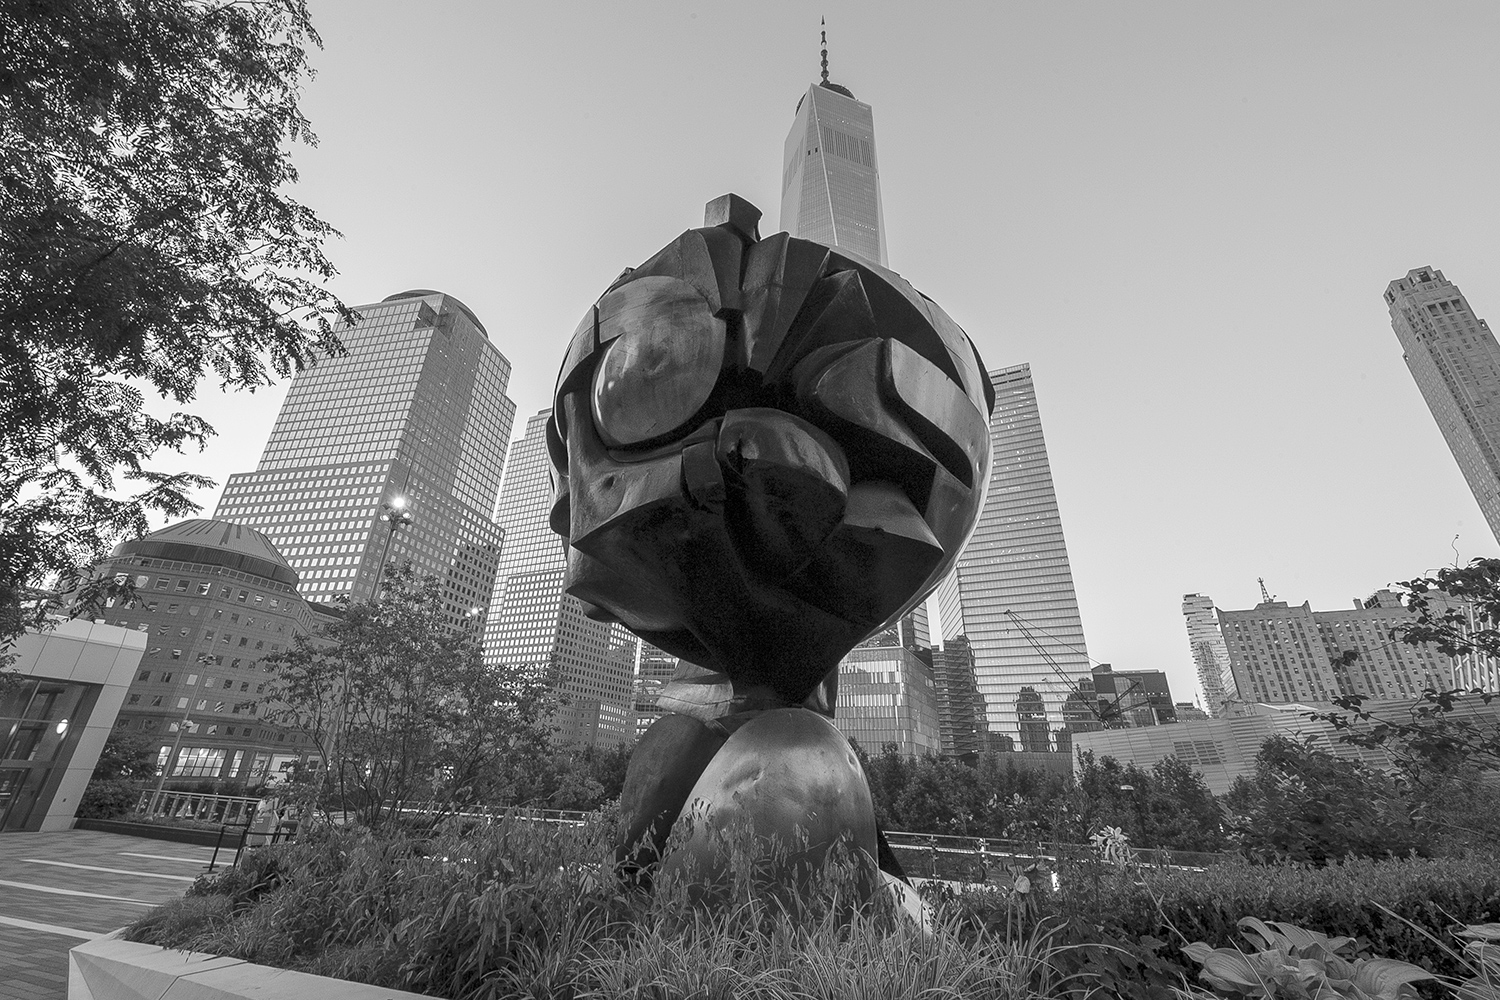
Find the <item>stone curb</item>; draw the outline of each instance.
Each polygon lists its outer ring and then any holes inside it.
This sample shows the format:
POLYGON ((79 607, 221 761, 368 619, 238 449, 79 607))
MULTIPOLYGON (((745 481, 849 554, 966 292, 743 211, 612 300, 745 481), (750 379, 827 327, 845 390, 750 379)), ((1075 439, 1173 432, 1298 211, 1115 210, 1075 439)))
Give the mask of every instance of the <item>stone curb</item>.
POLYGON ((242 1000, 294 1000, 313 996, 321 1000, 430 1000, 425 995, 253 964, 238 959, 170 949, 122 940, 123 929, 73 947, 69 952, 68 1000, 242 1000))

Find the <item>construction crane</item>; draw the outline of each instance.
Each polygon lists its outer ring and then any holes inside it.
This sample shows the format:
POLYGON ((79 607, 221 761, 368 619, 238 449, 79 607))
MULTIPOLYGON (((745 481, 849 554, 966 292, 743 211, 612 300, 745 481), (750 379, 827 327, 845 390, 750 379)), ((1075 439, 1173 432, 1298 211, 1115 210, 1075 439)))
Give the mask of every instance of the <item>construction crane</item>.
POLYGON ((1263 603, 1271 603, 1275 600, 1274 596, 1269 594, 1263 580, 1265 579, 1257 577, 1258 582, 1263 603))
POLYGON ((1030 645, 1040 654, 1079 702, 1087 706, 1097 721, 1109 728, 1121 728, 1123 721, 1123 713, 1119 707, 1122 699, 1141 684, 1138 678, 1130 678, 1128 687, 1107 704, 1102 704, 1097 698, 1092 701, 1084 697, 1080 687, 1062 670, 1051 655, 1032 634, 1022 616, 1009 608, 1003 612, 1012 618, 1017 628, 1030 645))

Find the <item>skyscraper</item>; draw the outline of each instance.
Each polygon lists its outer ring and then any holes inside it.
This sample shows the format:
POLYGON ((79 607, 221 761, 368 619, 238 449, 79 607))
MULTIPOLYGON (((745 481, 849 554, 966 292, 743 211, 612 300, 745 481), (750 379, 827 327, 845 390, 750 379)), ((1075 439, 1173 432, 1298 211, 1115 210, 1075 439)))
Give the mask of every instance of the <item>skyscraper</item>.
POLYGON ((1199 594, 1188 594, 1183 597, 1182 611, 1185 617, 1189 643, 1207 712, 1212 717, 1218 717, 1226 700, 1238 696, 1227 650, 1218 622, 1212 598, 1199 594))
MULTIPOLYGON (((1235 611, 1215 609, 1216 624, 1232 672, 1226 693, 1243 701, 1259 703, 1329 702, 1343 694, 1381 700, 1419 697, 1425 688, 1444 690, 1454 687, 1459 662, 1440 653, 1434 646, 1415 646, 1391 639, 1392 629, 1411 623, 1413 617, 1394 592, 1382 589, 1367 599, 1354 601, 1351 609, 1314 613, 1308 603, 1293 607, 1283 601, 1265 600, 1252 609, 1235 611)), ((1199 644, 1208 645, 1204 626, 1208 619, 1200 615, 1199 644)), ((1190 636, 1196 623, 1189 617, 1190 636)), ((1222 716, 1222 704, 1212 707, 1222 716)))
POLYGON ((977 684, 988 708, 991 731, 1018 739, 1026 750, 1042 748, 1052 724, 1063 722, 1062 708, 1074 683, 1091 672, 1030 367, 1024 364, 989 372, 997 399, 989 426, 994 458, 989 491, 974 534, 957 563, 958 623, 952 621, 952 598, 941 600, 944 637, 964 634, 974 653, 977 684))
POLYGON ((888 265, 871 106, 858 101, 849 89, 829 80, 825 32, 823 48, 821 81, 810 86, 798 104, 795 119, 784 145, 781 227, 794 236, 849 251, 884 267, 888 265))
POLYGON ((1405 361, 1461 470, 1494 536, 1500 540, 1500 347, 1485 320, 1477 318, 1460 291, 1436 269, 1425 267, 1409 271, 1407 277, 1390 282, 1385 294, 1392 325, 1404 353, 1405 361))
POLYGON ((498 518, 506 536, 483 639, 483 657, 487 664, 520 666, 553 672, 563 704, 556 721, 560 742, 586 744, 626 742, 633 737, 633 681, 639 655, 639 640, 622 627, 586 619, 580 601, 564 592, 567 541, 552 532, 547 521, 553 493, 546 442, 547 409, 531 417, 511 456, 499 497, 498 518))
POLYGON ((956 636, 945 641, 942 648, 932 653, 940 729, 941 753, 946 756, 966 756, 988 749, 989 724, 984 699, 977 689, 975 678, 974 654, 965 636, 956 636))
POLYGON ((315 601, 344 594, 363 599, 375 593, 385 561, 411 561, 418 573, 439 576, 453 624, 478 626, 491 593, 502 537, 493 517, 515 406, 506 395, 511 366, 472 312, 454 297, 435 291, 415 289, 357 309, 361 320, 339 333, 347 353, 323 360, 295 376, 256 470, 230 476, 213 517, 253 527, 267 536, 301 579, 299 593, 315 601), (381 521, 382 503, 403 502, 411 523, 381 521))
POLYGON ((887 744, 894 744, 902 755, 914 756, 942 750, 942 731, 932 652, 929 643, 925 610, 921 605, 895 623, 864 640, 841 660, 838 667, 838 692, 835 725, 873 755, 887 744))

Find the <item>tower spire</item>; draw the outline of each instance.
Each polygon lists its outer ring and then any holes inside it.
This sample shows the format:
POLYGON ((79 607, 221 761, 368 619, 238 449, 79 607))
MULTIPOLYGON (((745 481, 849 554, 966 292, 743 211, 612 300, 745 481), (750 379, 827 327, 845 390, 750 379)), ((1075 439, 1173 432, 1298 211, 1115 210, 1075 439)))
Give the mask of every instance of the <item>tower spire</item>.
POLYGON ((828 58, 826 35, 826 17, 820 18, 821 34, 821 77, 822 83, 827 84, 829 81, 828 58))

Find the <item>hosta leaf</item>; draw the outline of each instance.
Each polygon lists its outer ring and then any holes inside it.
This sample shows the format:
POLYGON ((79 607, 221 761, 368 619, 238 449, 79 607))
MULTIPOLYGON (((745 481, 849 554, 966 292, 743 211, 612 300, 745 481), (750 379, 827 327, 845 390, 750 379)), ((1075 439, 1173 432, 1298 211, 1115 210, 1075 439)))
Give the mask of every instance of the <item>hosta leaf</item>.
POLYGON ((1257 971, 1243 955, 1230 949, 1214 949, 1199 960, 1204 966, 1199 976, 1216 987, 1254 995, 1268 994, 1266 986, 1268 977, 1257 971))
POLYGON ((1401 994, 1401 988, 1412 982, 1435 979, 1433 974, 1412 964, 1385 958, 1373 958, 1357 963, 1354 979, 1355 986, 1365 992, 1382 1000, 1396 1000, 1401 994))
POLYGON ((1335 954, 1354 944, 1355 940, 1350 937, 1331 937, 1321 932, 1309 930, 1290 923, 1274 921, 1267 921, 1264 925, 1286 940, 1292 950, 1305 955, 1309 953, 1335 954))
POLYGON ((1464 929, 1454 932, 1456 937, 1500 943, 1500 922, 1489 922, 1489 923, 1465 925, 1464 929))
POLYGON ((1277 947, 1291 947, 1291 942, 1274 930, 1264 921, 1251 915, 1237 921, 1236 926, 1257 952, 1277 947))
POLYGON ((1208 956, 1215 950, 1205 942, 1199 941, 1186 945, 1181 949, 1184 954, 1201 964, 1205 961, 1208 956))
POLYGON ((1342 981, 1349 981, 1353 979, 1355 968, 1354 964, 1336 955, 1329 955, 1324 960, 1325 968, 1329 978, 1342 981))

